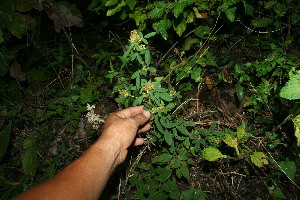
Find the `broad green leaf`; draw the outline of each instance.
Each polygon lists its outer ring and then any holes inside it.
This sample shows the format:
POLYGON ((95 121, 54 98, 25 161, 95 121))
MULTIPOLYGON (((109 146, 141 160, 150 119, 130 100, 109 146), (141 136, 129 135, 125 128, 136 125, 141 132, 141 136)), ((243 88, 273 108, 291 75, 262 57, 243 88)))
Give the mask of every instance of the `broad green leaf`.
POLYGON ((262 152, 255 152, 251 155, 250 156, 251 162, 258 167, 261 167, 265 165, 268 165, 269 163, 267 156, 262 152))
POLYGON ((172 161, 170 160, 174 157, 172 155, 165 153, 163 154, 158 156, 154 158, 153 158, 152 162, 155 163, 164 164, 170 161, 172 161))
POLYGON ((172 146, 173 144, 174 146, 174 142, 172 136, 168 131, 164 131, 164 136, 165 140, 168 144, 172 146))
POLYGON ((157 96, 166 101, 171 101, 174 99, 167 93, 158 93, 157 96))
POLYGON ((148 67, 150 65, 151 55, 150 56, 150 51, 147 49, 145 53, 145 63, 148 67))
POLYGON ((289 80, 281 90, 280 93, 280 97, 285 98, 291 100, 300 99, 300 74, 296 74, 289 80))
POLYGON ((213 147, 209 147, 201 151, 201 155, 203 158, 204 159, 210 161, 215 161, 219 159, 220 158, 227 158, 227 156, 222 154, 217 148, 213 147))
POLYGON ((168 38, 167 28, 168 29, 170 28, 172 24, 170 20, 166 18, 163 19, 158 22, 153 23, 153 25, 152 25, 154 29, 157 33, 160 33, 165 40, 168 38))
POLYGON ((185 166, 181 166, 183 167, 180 167, 180 170, 184 178, 185 177, 188 181, 189 179, 189 168, 185 166))
POLYGON ((161 182, 164 182, 168 180, 172 174, 172 170, 171 169, 163 168, 159 166, 155 169, 155 172, 159 175, 155 177, 157 178, 156 179, 161 182))
POLYGON ((254 7, 246 2, 247 1, 243 1, 245 9, 245 13, 248 15, 253 16, 254 7))
POLYGON ((110 6, 114 5, 118 3, 118 0, 107 0, 105 4, 105 6, 110 6))
POLYGON ((1 161, 5 154, 10 140, 11 130, 11 121, 0 133, 0 161, 1 161))
POLYGON ((195 2, 192 0, 181 0, 177 1, 174 5, 174 9, 173 12, 175 17, 177 18, 181 13, 183 13, 184 8, 189 5, 193 4, 195 2))
POLYGON ((231 134, 227 134, 221 139, 229 146, 235 148, 237 155, 239 155, 239 151, 238 146, 237 138, 232 137, 232 136, 231 134))
POLYGON ((187 26, 185 21, 183 19, 179 24, 175 24, 174 22, 174 29, 178 35, 179 36, 181 36, 186 29, 187 26))
POLYGON ((160 18, 164 13, 166 9, 166 7, 167 7, 165 2, 161 1, 155 1, 154 4, 154 9, 152 10, 148 13, 149 17, 153 19, 160 18))
POLYGON ((292 121, 293 121, 295 129, 295 135, 297 142, 297 147, 300 147, 300 115, 296 116, 295 119, 294 117, 292 121))
POLYGON ((207 26, 198 26, 200 27, 196 28, 194 32, 196 36, 200 37, 201 38, 206 39, 207 37, 208 34, 209 36, 211 29, 207 26))
POLYGON ((136 2, 136 0, 126 0, 126 4, 132 11, 134 9, 136 2))
POLYGON ((191 46, 194 44, 200 43, 199 39, 188 37, 185 41, 184 47, 184 51, 186 51, 190 50, 191 46))
POLYGON ((279 162, 280 170, 284 172, 285 175, 289 177, 292 181, 295 181, 295 176, 297 171, 297 167, 295 162, 293 161, 281 161, 283 162, 279 162))
POLYGON ((172 199, 180 199, 180 191, 175 180, 169 180, 163 184, 162 189, 168 193, 169 193, 169 197, 172 199))
POLYGON ((252 23, 254 27, 266 27, 271 24, 273 20, 270 18, 264 17, 266 18, 257 19, 253 20, 252 23))
POLYGON ((286 199, 286 198, 282 191, 279 187, 275 187, 272 191, 271 193, 275 196, 274 197, 281 199, 286 199))
POLYGON ((245 134, 245 129, 241 126, 240 125, 237 129, 237 134, 238 140, 242 140, 244 138, 245 134))
POLYGON ((140 105, 141 104, 143 100, 143 96, 139 96, 141 97, 138 97, 134 100, 133 105, 134 106, 140 105))
POLYGON ((231 8, 227 8, 223 9, 227 17, 230 22, 233 22, 235 18, 235 13, 237 8, 235 7, 231 8))
POLYGON ((14 17, 13 21, 8 24, 7 25, 8 30, 15 36, 20 39, 22 38, 22 36, 25 32, 26 28, 24 23, 21 19, 19 15, 18 14, 14 17))
POLYGON ((186 135, 189 135, 189 131, 183 126, 178 126, 176 127, 182 134, 186 135))
POLYGON ((34 137, 34 134, 32 134, 28 136, 24 142, 24 150, 25 150, 22 156, 22 166, 26 174, 30 175, 32 179, 34 177, 36 173, 37 163, 37 146, 36 141, 34 137))
POLYGON ((206 195, 203 191, 199 189, 195 189, 191 187, 190 189, 182 192, 183 196, 183 199, 186 200, 204 200, 206 199, 206 195))

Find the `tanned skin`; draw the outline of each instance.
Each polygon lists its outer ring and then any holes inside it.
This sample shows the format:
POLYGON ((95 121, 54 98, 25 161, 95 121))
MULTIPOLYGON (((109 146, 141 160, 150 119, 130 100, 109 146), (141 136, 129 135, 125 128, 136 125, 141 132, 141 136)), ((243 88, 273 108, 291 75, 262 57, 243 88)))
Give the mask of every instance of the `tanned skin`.
POLYGON ((96 142, 79 158, 64 169, 58 174, 49 180, 13 198, 15 200, 87 200, 95 200, 99 198, 112 173, 119 164, 123 163, 127 155, 127 150, 132 144, 136 146, 144 144, 144 139, 140 138, 136 138, 136 134, 150 130, 150 124, 148 122, 150 118, 150 112, 143 110, 143 105, 129 108, 110 114, 106 120, 102 134, 96 142))

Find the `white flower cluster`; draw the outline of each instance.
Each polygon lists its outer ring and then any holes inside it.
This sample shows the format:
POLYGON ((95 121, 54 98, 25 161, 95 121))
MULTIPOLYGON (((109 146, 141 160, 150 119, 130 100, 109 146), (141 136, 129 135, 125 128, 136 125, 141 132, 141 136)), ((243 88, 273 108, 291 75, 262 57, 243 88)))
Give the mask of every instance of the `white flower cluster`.
POLYGON ((94 113, 95 105, 91 105, 87 104, 87 108, 88 112, 86 115, 87 119, 88 117, 88 122, 92 124, 93 125, 93 129, 98 130, 100 122, 103 122, 104 124, 104 120, 100 118, 100 115, 94 113))

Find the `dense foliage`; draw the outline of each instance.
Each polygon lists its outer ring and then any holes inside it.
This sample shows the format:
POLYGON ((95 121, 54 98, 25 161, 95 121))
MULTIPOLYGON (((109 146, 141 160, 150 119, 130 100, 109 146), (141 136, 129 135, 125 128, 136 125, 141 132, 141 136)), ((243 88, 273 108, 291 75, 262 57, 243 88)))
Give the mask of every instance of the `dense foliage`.
POLYGON ((102 196, 104 199, 300 199, 299 149, 300 145, 300 20, 300 2, 296 0, 266 1, 244 0, 185 0, 163 1, 110 0, 100 1, 9 0, 0 4, 0 99, 1 116, 0 127, 0 199, 7 199, 48 179, 83 153, 99 135, 106 115, 115 110, 142 104, 153 114, 152 128, 144 135, 148 143, 137 150, 132 150, 127 162, 116 171, 102 196))

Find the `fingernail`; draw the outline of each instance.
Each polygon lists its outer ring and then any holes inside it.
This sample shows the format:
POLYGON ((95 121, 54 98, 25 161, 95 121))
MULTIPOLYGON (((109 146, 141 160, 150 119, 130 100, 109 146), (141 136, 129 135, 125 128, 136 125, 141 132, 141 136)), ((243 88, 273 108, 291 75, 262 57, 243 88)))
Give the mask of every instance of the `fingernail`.
POLYGON ((143 114, 148 118, 150 118, 150 112, 148 111, 143 111, 143 114))

